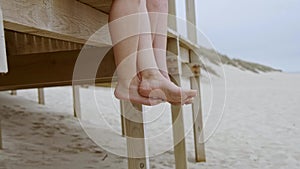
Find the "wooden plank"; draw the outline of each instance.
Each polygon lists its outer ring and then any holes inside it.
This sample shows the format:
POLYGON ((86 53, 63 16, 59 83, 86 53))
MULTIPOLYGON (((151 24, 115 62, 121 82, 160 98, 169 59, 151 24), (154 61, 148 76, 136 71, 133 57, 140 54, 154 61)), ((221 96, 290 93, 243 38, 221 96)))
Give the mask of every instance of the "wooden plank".
POLYGON ((79 1, 88 5, 92 7, 97 9, 98 10, 108 14, 110 11, 111 6, 112 2, 112 0, 79 0, 79 1))
POLYGON ((182 110, 182 107, 180 106, 176 106, 172 105, 172 114, 173 130, 174 148, 175 161, 176 169, 187 169, 187 159, 185 142, 184 129, 182 110))
POLYGON ((182 70, 181 69, 181 63, 179 57, 180 52, 179 47, 179 40, 176 38, 168 38, 167 45, 167 63, 168 71, 171 76, 176 75, 177 75, 181 74, 182 70))
POLYGON ((179 54, 181 61, 180 59, 181 62, 188 63, 189 61, 189 48, 188 48, 181 46, 180 47, 180 56, 179 54))
MULTIPOLYGON (((172 114, 173 133, 174 149, 175 157, 176 169, 187 169, 187 160, 185 142, 185 138, 184 123, 182 111, 182 106, 177 106, 173 105, 171 106, 172 114)), ((170 38, 168 40, 167 48, 168 52, 172 53, 175 57, 179 57, 180 52, 180 48, 178 39, 170 38)), ((176 71, 178 72, 173 72, 171 73, 172 81, 179 86, 181 85, 180 69, 176 71)), ((181 64, 177 59, 177 65, 180 66, 181 64)))
POLYGON ((128 165, 128 169, 149 169, 149 160, 147 156, 147 145, 145 139, 144 129, 142 109, 142 105, 136 104, 132 104, 128 101, 124 101, 123 104, 125 112, 124 111, 125 119, 125 124, 127 144, 128 165))
POLYGON ((168 14, 169 12, 168 21, 168 25, 169 29, 170 29, 176 32, 177 31, 177 27, 176 12, 176 1, 174 0, 168 0, 168 14))
MULTIPOLYGON (((49 0, 45 1, 29 0, 22 1, 16 0, 0 0, 0 5, 2 9, 5 29, 47 37, 69 41, 83 44, 98 30, 103 26, 107 24, 108 15, 89 6, 75 0, 49 0)), ((106 46, 111 45, 110 39, 108 35, 108 29, 105 29, 106 33, 102 34, 97 34, 94 38, 89 41, 89 44, 96 46, 106 46)))
MULTIPOLYGON (((205 149, 204 143, 203 126, 202 112, 201 99, 200 76, 200 67, 195 67, 194 65, 193 69, 195 78, 191 77, 191 88, 197 90, 198 94, 194 101, 192 105, 193 114, 193 118, 194 124, 193 123, 194 131, 194 140, 195 152, 196 162, 206 162, 205 149)), ((192 42, 196 44, 197 44, 197 36, 196 21, 195 0, 186 0, 186 12, 188 24, 187 23, 188 33, 188 39, 192 42)), ((199 58, 191 49, 190 51, 190 57, 191 63, 199 63, 199 58)))
POLYGON ((3 143, 2 136, 2 129, 1 125, 2 127, 1 122, 2 119, 0 119, 0 150, 4 149, 3 148, 3 144, 2 141, 3 143))
POLYGON ((62 51, 79 50, 83 48, 83 44, 69 42, 61 40, 34 35, 7 30, 5 30, 5 37, 6 41, 7 53, 9 55, 21 55, 37 53, 42 53, 55 52, 62 51))
POLYGON ((196 53, 191 50, 190 51, 190 55, 191 61, 192 63, 196 63, 192 68, 193 74, 194 72, 194 77, 191 77, 191 88, 197 90, 198 92, 197 96, 194 99, 194 101, 192 105, 193 115, 193 122, 194 122, 193 126, 194 134, 194 138, 195 156, 196 162, 206 162, 205 148, 204 141, 203 120, 201 94, 200 77, 201 73, 201 69, 199 63, 199 58, 196 53))
POLYGON ((126 129, 125 122, 125 110, 126 112, 125 108, 125 104, 123 100, 120 100, 120 105, 121 119, 121 125, 122 135, 123 137, 126 136, 125 129, 126 129))
POLYGON ((17 91, 15 90, 11 90, 10 94, 15 96, 16 94, 17 96, 17 91))
POLYGON ((80 119, 82 118, 81 111, 80 96, 80 86, 78 85, 74 85, 72 86, 73 96, 73 105, 74 113, 74 117, 76 117, 80 119))
POLYGON ((44 89, 42 88, 38 88, 38 103, 44 105, 45 105, 44 89))
POLYGON ((11 69, 8 73, 0 77, 0 90, 24 89, 29 88, 37 88, 67 85, 72 85, 72 81, 76 81, 77 85, 84 84, 90 84, 107 82, 111 82, 113 79, 113 75, 115 70, 115 66, 113 54, 111 48, 89 48, 89 49, 70 51, 66 51, 47 53, 30 54, 26 55, 8 56, 9 66, 11 69), (76 62, 82 62, 81 69, 75 69, 76 62), (107 53, 104 59, 100 54, 107 53), (103 59, 100 65, 98 63, 103 59), (74 72, 76 75, 72 76, 74 72))
POLYGON ((188 22, 187 23, 187 27, 188 39, 192 42, 197 44, 197 36, 196 21, 196 17, 195 4, 195 0, 185 0, 186 4, 186 17, 188 22))
POLYGON ((0 73, 7 73, 8 71, 7 61, 6 48, 4 33, 3 19, 2 10, 0 7, 0 73))

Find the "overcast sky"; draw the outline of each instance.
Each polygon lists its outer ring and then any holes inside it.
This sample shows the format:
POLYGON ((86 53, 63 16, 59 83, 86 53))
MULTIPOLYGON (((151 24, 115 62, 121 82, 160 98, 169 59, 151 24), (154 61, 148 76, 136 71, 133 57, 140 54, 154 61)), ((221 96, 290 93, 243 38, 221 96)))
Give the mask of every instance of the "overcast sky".
MULTIPOLYGON (((228 55, 229 57, 238 58, 263 64, 278 68, 288 72, 300 72, 300 0, 197 0, 197 24, 201 31, 205 33, 219 52, 228 55)), ((184 0, 177 0, 179 10, 185 9, 184 4, 184 0)), ((186 14, 179 14, 184 17, 186 14)))

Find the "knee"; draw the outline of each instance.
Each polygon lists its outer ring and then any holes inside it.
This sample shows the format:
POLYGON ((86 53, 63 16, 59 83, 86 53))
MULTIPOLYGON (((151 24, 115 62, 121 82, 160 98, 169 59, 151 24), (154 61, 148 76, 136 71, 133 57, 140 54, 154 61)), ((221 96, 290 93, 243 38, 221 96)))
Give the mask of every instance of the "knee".
POLYGON ((147 0, 147 6, 149 9, 150 7, 152 11, 159 12, 167 12, 168 10, 168 0, 147 0))

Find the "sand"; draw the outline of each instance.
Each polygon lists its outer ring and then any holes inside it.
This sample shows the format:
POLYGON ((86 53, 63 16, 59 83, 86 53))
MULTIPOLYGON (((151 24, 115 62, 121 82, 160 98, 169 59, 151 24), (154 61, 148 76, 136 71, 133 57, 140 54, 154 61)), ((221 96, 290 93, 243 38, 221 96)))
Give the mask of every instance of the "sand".
MULTIPOLYGON (((185 117, 186 143, 188 154, 189 168, 194 169, 202 168, 213 169, 251 169, 255 168, 260 169, 296 169, 300 168, 300 115, 300 74, 278 73, 265 73, 257 74, 242 71, 236 68, 225 66, 226 80, 227 84, 226 97, 224 102, 224 77, 212 77, 214 89, 212 91, 208 78, 202 79, 203 103, 203 114, 206 125, 205 132, 207 163, 194 163, 193 138, 191 130, 192 121, 191 106, 184 106, 185 117), (214 127, 218 126, 215 132, 214 127), (224 103, 224 113, 222 113, 224 103)), ((0 92, 0 111, 2 122, 2 129, 4 150, 0 150, 0 169, 71 169, 100 169, 104 168, 113 169, 127 168, 127 159, 114 154, 125 155, 125 139, 120 136, 121 132, 119 110, 119 102, 111 96, 111 90, 106 88, 80 88, 83 120, 79 122, 73 115, 71 87, 45 88, 46 105, 38 105, 37 100, 37 90, 19 90, 17 96, 12 96, 7 92, 0 92)), ((150 155, 159 154, 150 158, 150 168, 166 169, 174 167, 174 159, 172 147, 172 136, 170 107, 167 103, 153 108, 147 107, 145 115, 146 125, 146 136, 154 139, 149 139, 149 151, 150 155)))

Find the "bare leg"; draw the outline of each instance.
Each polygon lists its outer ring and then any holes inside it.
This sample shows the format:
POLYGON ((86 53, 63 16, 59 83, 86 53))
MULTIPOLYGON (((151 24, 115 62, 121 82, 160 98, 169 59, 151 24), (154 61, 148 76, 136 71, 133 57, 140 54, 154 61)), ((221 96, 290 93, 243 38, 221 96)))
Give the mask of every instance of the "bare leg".
POLYGON ((114 50, 116 59, 118 77, 119 81, 115 94, 119 99, 128 99, 143 104, 150 100, 145 100, 146 97, 158 99, 153 101, 163 99, 170 102, 178 103, 190 97, 194 97, 196 95, 196 91, 190 90, 183 90, 164 77, 160 72, 157 66, 152 45, 151 28, 146 6, 146 0, 115 0, 111 12, 110 21, 114 21, 110 25, 110 30, 114 46, 114 50), (140 12, 138 18, 133 18, 132 23, 130 19, 123 22, 114 22, 115 20, 124 16, 137 13, 140 12), (140 36, 127 36, 123 41, 117 41, 123 38, 124 30, 127 35, 131 33, 140 33, 140 36), (140 80, 136 78, 137 69, 140 76, 140 80), (139 83, 138 89, 135 90, 137 83, 139 83), (133 63, 136 63, 137 67, 136 69, 133 63), (132 81, 131 79, 136 79, 132 81))
MULTIPOLYGON (((159 70, 158 63, 156 60, 153 48, 152 39, 152 33, 150 19, 149 14, 147 8, 146 0, 142 0, 141 3, 140 30, 140 34, 138 50, 137 61, 137 66, 141 76, 141 82, 139 88, 139 94, 145 97, 150 97, 159 98, 167 101, 171 103, 180 103, 184 104, 187 99, 196 95, 196 91, 192 90, 184 90, 177 86, 168 79, 163 76, 159 70)), ((161 53, 158 62, 164 60, 162 66, 166 71, 166 57, 165 53, 161 53)), ((160 48, 165 48, 166 42, 166 38, 163 34, 161 42, 159 38, 157 42, 164 46, 160 48)), ((167 21, 166 19, 162 24, 166 27, 167 21)), ((162 31, 163 32, 167 30, 164 27, 162 31)), ((161 51, 166 49, 158 50, 160 54, 160 50, 161 51)))
POLYGON ((147 7, 151 24, 152 36, 154 53, 157 65, 163 76, 169 79, 168 71, 167 67, 166 58, 167 38, 167 33, 168 13, 168 0, 147 0, 147 7))
POLYGON ((138 34, 139 28, 136 24, 138 23, 138 16, 133 14, 138 14, 140 7, 140 0, 115 0, 112 6, 109 18, 109 27, 112 39, 114 46, 113 48, 117 67, 118 83, 115 90, 115 96, 119 99, 126 100, 130 100, 133 102, 142 104, 147 105, 154 105, 162 102, 160 100, 147 98, 139 95, 138 91, 138 87, 140 82, 136 76, 137 72, 136 65, 137 53, 139 37, 138 34), (129 29, 123 29, 127 27, 129 29))
MULTIPOLYGON (((151 25, 152 35, 154 53, 157 65, 159 69, 163 76, 169 80, 170 80, 168 73, 166 54, 167 54, 166 49, 167 51, 167 40, 168 18, 168 0, 147 0, 147 8, 149 15, 151 25)), ((191 104, 193 100, 192 96, 185 101, 185 104, 191 104)), ((180 103, 171 103, 174 104, 182 104, 180 103)))

